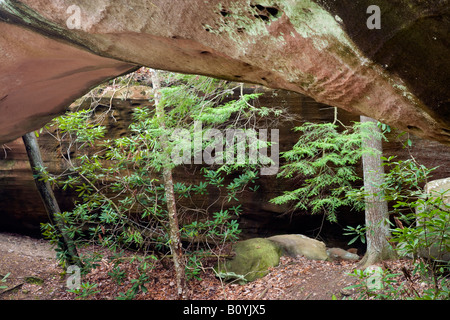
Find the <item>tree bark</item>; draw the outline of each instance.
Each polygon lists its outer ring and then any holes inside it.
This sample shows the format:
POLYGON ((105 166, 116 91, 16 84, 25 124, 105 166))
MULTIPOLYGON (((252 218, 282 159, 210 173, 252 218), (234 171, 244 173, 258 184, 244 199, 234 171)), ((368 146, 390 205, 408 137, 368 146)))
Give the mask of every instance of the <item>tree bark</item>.
POLYGON ((22 137, 28 156, 34 178, 35 183, 40 195, 51 223, 56 230, 59 236, 62 249, 68 254, 67 261, 70 265, 76 265, 82 268, 82 263, 79 257, 76 246, 64 230, 64 223, 55 216, 61 212, 59 206, 49 182, 42 178, 43 162, 38 143, 34 132, 26 134, 22 137))
POLYGON ((363 142, 363 163, 364 185, 366 194, 365 201, 365 220, 366 228, 367 250, 365 255, 360 263, 360 268, 365 268, 380 261, 392 259, 396 259, 396 253, 388 241, 390 237, 390 233, 388 221, 389 217, 387 202, 383 198, 383 190, 379 187, 383 181, 384 169, 381 158, 382 154, 382 141, 380 137, 380 130, 377 125, 377 120, 368 117, 362 116, 360 118, 361 123, 371 122, 375 124, 363 142))
MULTIPOLYGON (((175 196, 173 186, 172 168, 170 162, 170 152, 167 155, 167 164, 164 163, 162 172, 168 211, 169 227, 170 247, 173 258, 174 266, 176 274, 176 280, 179 299, 186 299, 186 292, 185 285, 186 281, 185 272, 185 266, 181 240, 180 231, 177 214, 175 196)), ((164 109, 160 102, 160 79, 156 70, 152 70, 152 82, 154 97, 154 102, 156 115, 159 120, 159 124, 161 128, 165 128, 164 115, 164 109)), ((168 136, 164 134, 160 136, 160 141, 163 151, 168 151, 168 136)))

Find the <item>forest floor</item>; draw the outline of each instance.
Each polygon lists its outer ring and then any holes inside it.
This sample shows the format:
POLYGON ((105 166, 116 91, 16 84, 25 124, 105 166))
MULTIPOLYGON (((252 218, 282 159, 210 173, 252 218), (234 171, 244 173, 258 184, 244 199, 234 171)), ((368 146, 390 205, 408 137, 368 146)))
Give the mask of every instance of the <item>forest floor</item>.
MULTIPOLYGON (((357 299, 359 295, 356 289, 344 289, 359 282, 357 278, 349 275, 356 267, 358 263, 345 261, 315 261, 300 257, 282 257, 279 265, 273 268, 268 275, 248 284, 224 283, 216 277, 212 269, 214 259, 204 262, 198 275, 199 279, 193 279, 188 282, 188 297, 192 300, 310 300, 357 299)), ((48 241, 7 233, 0 233, 0 281, 0 300, 68 300, 81 299, 78 295, 67 291, 67 275, 63 276, 63 270, 58 264, 55 258, 55 252, 48 241)), ((128 261, 120 265, 123 276, 121 285, 111 275, 115 266, 113 262, 106 258, 102 259, 97 267, 88 274, 82 277, 81 283, 98 284, 93 290, 100 291, 84 298, 88 300, 113 300, 130 289, 138 274, 137 261, 131 262, 131 257, 136 253, 128 252, 123 259, 128 261)), ((138 300, 169 300, 176 299, 176 286, 173 268, 169 262, 156 261, 148 270, 144 293, 140 291, 134 298, 138 300)), ((414 291, 421 292, 428 287, 420 277, 412 276, 413 266, 409 260, 398 260, 383 263, 382 267, 399 274, 396 279, 398 283, 407 283, 403 295, 408 295, 414 291)))

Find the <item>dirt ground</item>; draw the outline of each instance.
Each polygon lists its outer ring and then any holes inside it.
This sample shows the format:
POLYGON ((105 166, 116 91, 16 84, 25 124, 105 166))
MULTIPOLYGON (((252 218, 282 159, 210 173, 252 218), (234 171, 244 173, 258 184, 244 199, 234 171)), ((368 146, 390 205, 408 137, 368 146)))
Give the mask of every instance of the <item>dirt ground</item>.
MULTIPOLYGON (((188 297, 193 300, 313 300, 350 299, 357 298, 355 290, 343 289, 359 281, 348 274, 356 267, 356 262, 339 261, 335 262, 307 260, 303 257, 292 258, 282 257, 279 266, 273 268, 269 274, 263 278, 243 285, 222 283, 214 274, 210 265, 205 263, 201 271, 197 276, 202 279, 194 279, 188 282, 188 297)), ((53 248, 47 241, 14 234, 0 233, 0 281, 0 288, 0 300, 72 300, 81 298, 67 290, 67 276, 62 276, 63 269, 58 266, 53 248)), ((113 300, 132 286, 133 274, 137 274, 137 266, 129 263, 121 269, 128 272, 120 285, 110 276, 115 264, 107 259, 102 259, 97 267, 81 279, 82 283, 97 284, 95 291, 100 291, 85 298, 89 300, 113 300)), ((176 289, 174 273, 170 264, 157 262, 149 272, 145 290, 135 296, 135 300, 169 300, 176 299, 176 289)), ((394 269, 409 268, 407 261, 396 261, 389 266, 394 269)), ((415 280, 415 285, 424 287, 419 281, 415 280)), ((398 281, 407 281, 405 277, 398 281)))

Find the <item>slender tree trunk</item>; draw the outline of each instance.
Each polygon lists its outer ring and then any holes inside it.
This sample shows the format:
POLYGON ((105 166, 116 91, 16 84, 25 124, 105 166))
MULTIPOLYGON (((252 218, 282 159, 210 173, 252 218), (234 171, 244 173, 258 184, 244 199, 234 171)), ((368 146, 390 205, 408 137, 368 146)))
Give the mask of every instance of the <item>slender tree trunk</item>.
POLYGON ((367 122, 373 122, 374 124, 372 133, 364 141, 362 149, 371 150, 371 153, 364 152, 363 156, 364 187, 367 194, 365 201, 365 218, 366 228, 367 250, 365 255, 360 263, 360 267, 363 268, 383 260, 396 259, 396 253, 388 241, 390 237, 389 224, 386 222, 389 217, 387 202, 383 198, 382 191, 379 186, 383 181, 384 168, 381 161, 382 151, 382 142, 380 136, 380 132, 376 120, 361 115, 360 120, 362 123, 367 122))
POLYGON ((75 245, 68 235, 64 231, 64 223, 55 216, 60 213, 60 209, 51 187, 50 183, 41 177, 41 170, 44 168, 42 158, 36 136, 33 131, 30 133, 26 134, 22 137, 26 149, 33 174, 35 183, 45 207, 47 213, 49 217, 50 222, 59 234, 62 248, 68 255, 68 263, 71 265, 76 265, 82 268, 82 264, 75 245))
MULTIPOLYGON (((167 153, 167 165, 163 165, 163 172, 162 172, 168 211, 169 225, 170 248, 173 256, 174 267, 176 274, 176 279, 178 294, 179 299, 186 299, 186 293, 185 284, 186 280, 185 273, 185 267, 182 246, 176 206, 175 197, 173 186, 172 168, 170 162, 170 157, 167 153)), ((154 95, 154 99, 156 115, 159 120, 160 127, 165 129, 164 115, 165 115, 163 106, 160 103, 160 79, 156 70, 152 70, 152 82, 154 95)), ((168 148, 168 137, 164 133, 160 138, 161 145, 164 153, 168 148)))

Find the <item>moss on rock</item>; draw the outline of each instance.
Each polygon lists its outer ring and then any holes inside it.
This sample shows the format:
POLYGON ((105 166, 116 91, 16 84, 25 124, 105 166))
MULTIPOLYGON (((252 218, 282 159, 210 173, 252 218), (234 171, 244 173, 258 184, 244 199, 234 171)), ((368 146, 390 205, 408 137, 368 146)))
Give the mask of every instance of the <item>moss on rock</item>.
POLYGON ((263 238, 254 238, 247 240, 238 242, 232 247, 235 255, 231 260, 227 260, 222 263, 219 263, 216 269, 218 276, 226 280, 240 280, 240 282, 251 281, 263 277, 268 274, 269 268, 277 266, 279 263, 282 252, 281 248, 271 241, 263 238))

